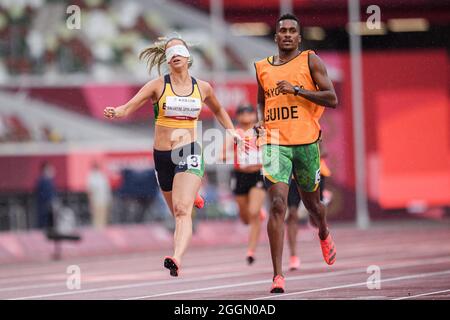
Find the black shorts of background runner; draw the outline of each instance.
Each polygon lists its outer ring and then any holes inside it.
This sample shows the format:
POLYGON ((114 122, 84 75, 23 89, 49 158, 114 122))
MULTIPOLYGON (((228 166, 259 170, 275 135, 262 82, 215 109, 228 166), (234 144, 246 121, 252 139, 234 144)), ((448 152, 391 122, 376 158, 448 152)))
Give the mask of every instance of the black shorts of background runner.
POLYGON ((264 184, 263 177, 260 171, 252 173, 246 173, 234 170, 232 173, 231 182, 231 189, 235 195, 244 195, 248 194, 250 190, 254 187, 260 188, 264 188, 264 184))

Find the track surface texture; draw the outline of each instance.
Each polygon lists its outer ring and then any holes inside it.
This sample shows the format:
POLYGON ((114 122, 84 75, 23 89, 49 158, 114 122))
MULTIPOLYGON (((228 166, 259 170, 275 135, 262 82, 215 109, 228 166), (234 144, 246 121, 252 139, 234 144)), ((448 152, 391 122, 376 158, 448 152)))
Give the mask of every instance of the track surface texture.
POLYGON ((323 260, 316 231, 301 226, 297 244, 302 267, 296 271, 288 271, 288 249, 285 241, 284 259, 286 290, 284 294, 269 294, 272 277, 272 270, 269 247, 264 228, 261 243, 256 252, 256 262, 248 267, 245 257, 246 249, 244 244, 240 246, 190 247, 181 264, 180 277, 171 277, 168 270, 163 267, 164 256, 170 254, 170 250, 162 250, 113 256, 74 258, 58 261, 12 264, 0 266, 0 299, 185 299, 221 299, 263 300, 281 299, 450 299, 450 221, 399 221, 376 223, 368 230, 358 230, 354 226, 335 224, 330 227, 337 249, 337 260, 333 266, 327 266, 323 260), (77 284, 71 273, 78 268, 80 272, 80 289, 69 289, 77 284))

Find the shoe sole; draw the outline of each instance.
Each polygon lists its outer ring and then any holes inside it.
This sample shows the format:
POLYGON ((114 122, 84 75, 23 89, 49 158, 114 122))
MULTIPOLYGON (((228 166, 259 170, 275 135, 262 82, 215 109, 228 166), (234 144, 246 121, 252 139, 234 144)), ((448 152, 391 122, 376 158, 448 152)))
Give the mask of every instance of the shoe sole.
POLYGON ((334 245, 333 248, 330 252, 332 252, 332 256, 327 259, 324 257, 325 262, 329 265, 333 265, 335 263, 336 259, 336 250, 334 245))
POLYGON ((170 270, 170 275, 174 277, 178 277, 178 267, 174 262, 172 259, 166 258, 164 261, 164 267, 170 270))
POLYGON ((282 288, 274 288, 269 292, 272 293, 284 293, 284 289, 282 288))
POLYGON ((254 263, 255 262, 255 258, 250 256, 248 256, 247 259, 247 263, 250 265, 254 263))

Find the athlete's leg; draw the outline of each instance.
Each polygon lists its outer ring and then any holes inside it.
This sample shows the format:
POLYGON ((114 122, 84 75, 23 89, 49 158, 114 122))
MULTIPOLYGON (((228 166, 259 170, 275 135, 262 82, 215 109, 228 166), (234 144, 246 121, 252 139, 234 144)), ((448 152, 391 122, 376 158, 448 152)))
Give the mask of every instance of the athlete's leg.
POLYGON ((252 254, 255 250, 260 236, 261 223, 260 212, 261 211, 265 196, 265 191, 263 188, 253 187, 250 191, 248 195, 248 205, 247 209, 250 226, 249 240, 248 247, 248 252, 252 254))
POLYGON ((294 148, 294 166, 295 180, 297 181, 302 200, 310 216, 310 222, 319 229, 319 238, 325 262, 330 265, 334 263, 336 258, 336 248, 328 229, 326 214, 326 208, 320 200, 320 192, 319 188, 320 178, 320 151, 317 142, 309 145, 298 146, 294 148))
MULTIPOLYGON (((289 187, 288 200, 288 218, 286 219, 287 229, 287 235, 290 252, 291 256, 290 261, 290 265, 293 260, 299 260, 296 256, 296 242, 298 230, 298 219, 299 221, 298 212, 299 206, 301 202, 300 194, 299 193, 296 184, 293 179, 289 187)), ((298 263, 292 263, 295 265, 298 263)))
POLYGON ((319 230, 319 237, 321 240, 325 240, 329 233, 326 217, 326 207, 321 203, 320 198, 320 190, 318 189, 312 192, 307 192, 299 189, 301 196, 303 202, 305 206, 309 213, 313 223, 319 230))
POLYGON ((174 215, 172 201, 172 191, 162 191, 163 196, 167 204, 172 215, 174 215))
POLYGON ((241 220, 245 225, 249 224, 248 205, 248 194, 244 194, 246 195, 236 195, 235 198, 236 202, 238 205, 239 215, 241 220))
POLYGON ((325 262, 329 265, 335 264, 336 256, 336 247, 330 233, 328 229, 326 217, 326 207, 320 200, 320 192, 321 191, 317 190, 313 192, 302 192, 301 195, 305 205, 314 223, 319 229, 319 235, 322 252, 325 262))
POLYGON ((282 182, 278 182, 271 186, 268 191, 269 192, 270 206, 270 213, 267 228, 273 265, 274 277, 278 275, 282 275, 282 259, 284 236, 284 223, 287 206, 287 200, 289 185, 282 182))
POLYGON ((329 235, 326 219, 326 209, 320 200, 320 192, 319 188, 320 178, 320 152, 318 142, 308 145, 298 146, 294 148, 294 175, 301 198, 310 215, 311 221, 319 230, 319 236, 322 241, 329 235))
POLYGON ((280 293, 284 292, 284 279, 282 271, 282 259, 284 236, 284 226, 287 207, 288 192, 292 174, 292 148, 274 145, 263 145, 263 170, 265 182, 268 189, 270 204, 270 211, 267 229, 269 240, 274 274, 272 286, 270 292, 273 293, 280 293))
POLYGON ((172 197, 173 211, 175 218, 174 249, 174 253, 173 258, 180 263, 182 257, 186 250, 192 235, 192 213, 194 201, 201 184, 201 179, 199 176, 186 172, 181 172, 176 174, 173 182, 172 197), (185 187, 189 185, 189 189, 185 187))
POLYGON ((296 246, 297 242, 298 226, 298 207, 294 206, 289 206, 288 211, 289 209, 288 215, 287 222, 286 220, 287 228, 286 226, 287 231, 287 235, 290 252, 290 256, 292 257, 297 256, 296 246))

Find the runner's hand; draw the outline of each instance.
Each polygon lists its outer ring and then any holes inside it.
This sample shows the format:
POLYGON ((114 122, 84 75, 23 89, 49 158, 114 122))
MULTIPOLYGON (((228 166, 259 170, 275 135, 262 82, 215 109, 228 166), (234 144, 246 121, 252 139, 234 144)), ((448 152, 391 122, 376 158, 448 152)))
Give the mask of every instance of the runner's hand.
POLYGON ((125 115, 121 108, 106 107, 104 110, 104 116, 109 119, 121 118, 125 116, 125 115))
POLYGON ((295 93, 294 86, 287 81, 286 80, 282 80, 277 82, 277 87, 281 93, 286 94, 293 94, 295 93))
POLYGON ((265 130, 264 123, 263 121, 259 121, 253 128, 258 138, 259 137, 260 137, 264 135, 265 134, 265 130))

